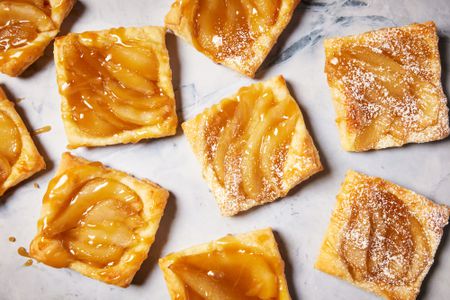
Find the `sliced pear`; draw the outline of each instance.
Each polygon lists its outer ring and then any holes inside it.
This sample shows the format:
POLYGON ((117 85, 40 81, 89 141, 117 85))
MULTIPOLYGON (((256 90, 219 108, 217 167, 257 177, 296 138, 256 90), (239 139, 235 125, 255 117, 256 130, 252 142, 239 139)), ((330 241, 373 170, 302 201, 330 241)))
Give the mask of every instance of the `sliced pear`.
POLYGON ((165 117, 170 111, 169 106, 163 106, 157 109, 151 110, 146 110, 138 109, 132 106, 125 104, 123 104, 117 101, 112 101, 109 105, 113 113, 119 118, 125 121, 143 126, 150 126, 164 121, 165 117))
POLYGON ((16 125, 12 119, 4 113, 0 112, 0 135, 2 142, 0 142, 0 155, 7 159, 10 164, 14 163, 20 154, 22 145, 20 134, 18 129, 16 125))
POLYGON ((279 123, 271 134, 266 136, 262 145, 261 150, 261 160, 260 167, 263 175, 267 182, 271 185, 273 190, 277 191, 279 188, 276 182, 276 177, 283 174, 277 174, 274 165, 274 159, 278 155, 277 151, 282 151, 281 147, 284 147, 289 144, 292 138, 298 119, 299 114, 298 113, 288 117, 288 119, 279 123))
POLYGON ((116 44, 110 48, 110 52, 112 62, 116 64, 120 64, 124 68, 128 69, 133 72, 145 77, 149 80, 158 81, 159 77, 159 62, 155 54, 152 50, 143 48, 138 46, 128 47, 116 44))
POLYGON ((110 62, 105 63, 104 65, 107 69, 112 77, 118 81, 124 86, 130 89, 133 89, 144 94, 155 94, 159 89, 155 82, 148 80, 144 77, 128 69, 124 68, 119 65, 110 62))
POLYGON ((111 200, 107 200, 96 204, 84 217, 83 222, 86 224, 93 224, 91 225, 102 224, 105 220, 109 223, 121 223, 125 224, 128 228, 133 229, 140 227, 143 223, 143 221, 139 214, 143 206, 142 202, 132 195, 130 195, 129 199, 134 199, 130 202, 124 203, 123 201, 111 200))
POLYGON ((0 155, 0 184, 1 184, 7 179, 11 172, 11 167, 8 161, 4 156, 0 155))
POLYGON ((221 110, 227 115, 226 118, 230 120, 224 127, 219 136, 217 141, 217 145, 216 150, 214 154, 214 160, 213 162, 216 175, 221 183, 224 184, 225 176, 225 169, 224 164, 226 155, 230 147, 230 144, 239 140, 239 130, 240 126, 245 125, 248 118, 250 108, 247 102, 237 102, 233 100, 222 104, 221 110))
MULTIPOLYGON (((260 194, 263 187, 263 183, 259 175, 260 170, 259 165, 261 145, 264 136, 268 134, 268 130, 281 121, 281 119, 286 113, 287 108, 289 107, 288 102, 284 101, 279 103, 266 113, 260 111, 255 114, 261 114, 263 120, 250 131, 248 131, 246 147, 242 155, 242 163, 241 167, 242 173, 242 185, 243 189, 248 196, 256 199, 260 194)), ((262 102, 262 99, 258 100, 262 102)))
POLYGON ((87 243, 91 245, 101 245, 99 244, 110 245, 108 244, 119 246, 123 248, 130 246, 133 240, 133 233, 126 225, 114 222, 110 222, 105 220, 100 224, 87 226, 77 227, 67 232, 66 236, 73 240, 75 239, 81 242, 87 243))
POLYGON ((169 268, 182 279, 185 284, 189 286, 192 290, 202 297, 207 300, 252 300, 244 295, 242 295, 229 286, 225 286, 224 284, 217 282, 200 270, 187 266, 172 264, 169 268))
POLYGON ((157 93, 150 93, 144 94, 131 89, 125 87, 115 81, 111 80, 107 80, 105 83, 106 90, 110 92, 116 99, 120 101, 136 107, 149 109, 153 109, 158 108, 164 105, 168 104, 168 100, 167 96, 161 95, 157 93))
POLYGON ((86 183, 70 202, 67 208, 45 228, 45 234, 48 236, 52 236, 76 227, 84 214, 98 203, 105 200, 114 199, 125 202, 130 201, 139 201, 138 196, 130 189, 126 186, 116 181, 111 180, 109 179, 97 178, 86 183))
POLYGON ((79 259, 87 262, 88 263, 98 264, 102 266, 117 262, 121 257, 124 251, 122 247, 117 246, 108 244, 91 245, 82 241, 76 240, 70 240, 66 242, 68 247, 73 255, 79 259))
POLYGON ((43 11, 34 5, 33 4, 17 2, 9 1, 0 1, 0 24, 7 24, 10 20, 23 21, 28 21, 32 23, 37 27, 40 32, 50 31, 56 29, 54 24, 50 17, 46 15, 43 11))
MULTIPOLYGON (((255 297, 259 299, 273 299, 277 297, 278 293, 278 279, 272 268, 264 256, 254 253, 248 253, 225 249, 224 251, 213 251, 215 252, 184 257, 175 263, 171 268, 176 273, 187 273, 191 271, 204 279, 215 283, 226 289, 228 296, 234 295, 233 293, 246 297, 255 297)), ((195 288, 188 283, 197 293, 204 288, 199 281, 195 288)))

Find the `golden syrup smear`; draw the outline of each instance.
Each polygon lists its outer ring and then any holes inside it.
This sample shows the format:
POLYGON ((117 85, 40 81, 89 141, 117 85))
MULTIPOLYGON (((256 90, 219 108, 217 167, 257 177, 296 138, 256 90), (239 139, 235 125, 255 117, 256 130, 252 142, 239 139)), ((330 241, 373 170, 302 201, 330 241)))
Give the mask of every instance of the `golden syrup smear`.
POLYGON ((2 140, 0 144, 0 185, 2 185, 10 175, 12 168, 18 159, 20 155, 22 147, 22 143, 20 133, 16 125, 12 119, 6 114, 0 111, 0 136, 2 140))
POLYGON ((354 280, 358 282, 372 282, 385 288, 385 292, 389 294, 389 287, 408 286, 413 285, 429 263, 431 252, 427 237, 420 223, 409 211, 405 204, 394 195, 388 192, 384 182, 380 179, 375 178, 355 186, 354 190, 348 196, 351 202, 349 220, 342 232, 339 253, 354 280))
POLYGON ((409 134, 420 132, 438 122, 440 105, 444 99, 440 87, 435 85, 440 79, 435 78, 434 71, 429 62, 435 59, 433 49, 436 45, 429 44, 423 36, 430 33, 410 32, 399 29, 393 28, 387 30, 369 33, 356 41, 350 39, 342 44, 339 50, 326 60, 326 70, 330 82, 337 82, 345 94, 346 120, 337 120, 338 122, 346 121, 350 132, 356 132, 355 148, 359 150, 371 149, 384 135, 390 135, 397 141, 405 143, 409 134))
POLYGON ((11 49, 17 49, 28 45, 34 41, 40 33, 57 29, 50 16, 50 10, 48 1, 40 0, 9 0, 0 2, 0 55, 5 55, 5 52, 11 49))
POLYGON ((52 129, 52 127, 48 125, 49 126, 45 126, 41 128, 37 129, 33 131, 33 135, 37 135, 48 132, 52 129))
POLYGON ((251 60, 255 54, 252 50, 253 43, 262 35, 266 34, 277 21, 279 16, 279 11, 281 4, 281 0, 265 1, 235 0, 201 0, 197 1, 186 1, 183 8, 185 11, 193 9, 192 17, 193 15, 192 25, 194 46, 208 53, 215 61, 220 62, 228 59, 232 59, 237 63, 251 60))
POLYGON ((293 99, 285 99, 278 101, 274 96, 271 90, 265 88, 261 85, 241 88, 236 99, 228 99, 211 108, 210 112, 206 115, 207 119, 204 134, 206 158, 213 167, 217 178, 227 192, 229 197, 237 200, 248 199, 259 201, 276 198, 282 195, 285 189, 282 183, 287 154, 300 114, 298 107, 293 99))
POLYGON ((177 259, 169 267, 183 282, 185 287, 186 299, 200 299, 221 300, 225 299, 234 300, 260 300, 279 299, 280 288, 279 283, 279 278, 280 262, 276 258, 265 255, 258 250, 244 245, 232 237, 227 237, 216 242, 217 248, 209 252, 194 255, 186 256, 177 259))
POLYGON ((98 268, 106 268, 114 266, 119 261, 126 250, 140 241, 141 237, 135 232, 145 224, 141 215, 143 207, 140 197, 128 186, 105 175, 96 162, 71 169, 52 180, 43 201, 44 207, 49 207, 52 213, 39 221, 39 225, 42 229, 41 233, 35 238, 30 247, 32 256, 42 262, 55 267, 67 267, 72 261, 81 261, 98 268))
POLYGON ((138 129, 147 126, 157 126, 165 122, 171 122, 173 109, 173 102, 165 93, 159 85, 159 61, 154 51, 142 41, 127 38, 124 28, 111 30, 108 37, 100 36, 94 33, 87 33, 67 36, 68 42, 64 47, 64 58, 62 62, 66 71, 67 82, 63 84, 61 91, 68 101, 72 114, 72 119, 82 131, 94 136, 110 136, 128 130, 138 129))

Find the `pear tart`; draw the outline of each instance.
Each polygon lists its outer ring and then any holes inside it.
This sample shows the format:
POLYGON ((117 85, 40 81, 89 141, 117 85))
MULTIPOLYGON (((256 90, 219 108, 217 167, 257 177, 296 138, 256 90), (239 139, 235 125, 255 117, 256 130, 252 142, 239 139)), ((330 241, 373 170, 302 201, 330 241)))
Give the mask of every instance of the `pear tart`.
POLYGON ((39 153, 34 144, 26 127, 14 108, 14 104, 7 99, 2 89, 0 87, 0 196, 4 194, 6 190, 16 185, 41 170, 45 169, 45 163, 43 158, 39 153))
POLYGON ((64 19, 72 8, 76 0, 2 0, 0 3, 0 72, 4 73, 10 76, 19 76, 26 68, 43 55, 45 49, 57 34, 64 19))
POLYGON ((177 119, 169 58, 165 43, 165 30, 161 27, 143 27, 141 28, 119 28, 102 31, 70 34, 55 41, 55 57, 59 90, 62 97, 62 115, 69 143, 69 148, 84 146, 99 146, 123 143, 134 143, 143 139, 163 137, 176 134, 177 119))
POLYGON ((255 73, 266 57, 282 32, 289 22, 296 7, 300 0, 277 0, 267 1, 233 0, 224 1, 220 0, 176 0, 173 4, 165 19, 166 26, 215 62, 222 64, 245 75, 253 77, 255 73))
POLYGON ((240 235, 230 235, 215 241, 190 248, 176 253, 172 253, 165 257, 160 259, 159 264, 164 274, 171 298, 175 300, 190 300, 195 299, 222 300, 227 299, 234 300, 257 299, 286 300, 291 299, 289 293, 284 273, 284 262, 278 250, 277 244, 271 229, 263 229, 240 235))
POLYGON ((322 271, 348 281, 359 287, 372 292, 387 299, 406 300, 416 299, 422 282, 433 262, 435 253, 443 234, 443 228, 448 223, 449 215, 449 208, 443 205, 439 205, 411 191, 380 178, 370 177, 353 171, 349 171, 337 197, 337 204, 333 214, 318 258, 315 267, 322 271))
POLYGON ((38 232, 30 246, 30 256, 41 262, 56 268, 70 268, 86 276, 122 287, 127 287, 145 259, 154 240, 169 194, 166 190, 147 180, 139 180, 125 173, 104 167, 101 163, 89 161, 64 153, 56 177, 51 180, 43 200, 41 217, 38 222, 38 232))
POLYGON ((423 23, 396 28, 387 28, 354 36, 325 40, 326 63, 325 70, 332 93, 337 115, 336 123, 339 129, 343 148, 348 151, 364 151, 372 149, 401 146, 407 143, 420 143, 442 139, 449 135, 447 100, 443 92, 441 81, 441 69, 438 46, 438 39, 434 22, 423 23))
POLYGON ((296 102, 289 93, 283 77, 279 76, 270 80, 242 88, 233 96, 222 101, 190 120, 182 124, 183 130, 203 168, 203 174, 215 196, 223 215, 230 216, 284 196, 293 187, 322 169, 318 153, 304 123, 302 114, 296 102))

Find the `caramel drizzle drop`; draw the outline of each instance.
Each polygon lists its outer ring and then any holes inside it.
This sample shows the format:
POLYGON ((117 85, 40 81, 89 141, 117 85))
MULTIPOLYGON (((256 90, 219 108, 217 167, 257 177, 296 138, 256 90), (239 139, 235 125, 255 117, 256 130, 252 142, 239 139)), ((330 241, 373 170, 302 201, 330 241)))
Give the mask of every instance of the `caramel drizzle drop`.
POLYGON ((48 126, 45 126, 41 128, 37 129, 33 131, 33 135, 37 135, 51 131, 52 127, 50 125, 46 125, 48 126))

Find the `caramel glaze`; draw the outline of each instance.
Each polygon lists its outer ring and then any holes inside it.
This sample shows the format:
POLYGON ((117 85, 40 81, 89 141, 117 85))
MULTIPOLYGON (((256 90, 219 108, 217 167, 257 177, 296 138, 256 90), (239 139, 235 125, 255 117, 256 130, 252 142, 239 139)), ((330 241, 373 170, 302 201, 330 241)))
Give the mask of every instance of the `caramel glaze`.
POLYGON ((410 132, 419 132, 428 127, 434 125, 438 122, 440 102, 435 100, 440 98, 440 88, 432 84, 437 80, 432 77, 431 69, 428 62, 434 59, 430 44, 417 33, 394 28, 384 31, 368 33, 368 37, 364 37, 357 41, 351 40, 343 42, 339 50, 327 59, 326 70, 330 83, 337 82, 345 95, 346 107, 346 122, 350 132, 357 132, 355 147, 359 149, 371 149, 382 136, 389 135, 400 141, 404 141, 410 132))
POLYGON ((185 16, 188 11, 192 11, 193 21, 192 19, 193 41, 195 46, 205 52, 216 61, 220 62, 230 58, 240 62, 252 59, 254 54, 252 47, 255 41, 262 35, 268 32, 273 25, 277 22, 281 5, 281 0, 265 1, 235 0, 200 0, 198 1, 181 1, 184 6, 185 16))
POLYGON ((159 86, 158 78, 159 66, 158 60, 153 50, 144 45, 142 41, 127 38, 123 28, 112 29, 108 37, 101 36, 94 33, 86 33, 65 37, 71 41, 64 46, 64 58, 62 62, 66 71, 66 80, 61 89, 61 94, 67 98, 71 111, 71 118, 82 131, 94 136, 110 136, 128 130, 161 124, 169 119, 172 111, 171 101, 159 86))
POLYGON ((0 111, 0 136, 2 140, 0 144, 0 186, 8 178, 11 173, 12 168, 18 159, 21 153, 22 145, 20 133, 16 125, 10 117, 4 113, 0 111))
POLYGON ((242 87, 237 98, 226 100, 219 105, 212 108, 214 112, 210 114, 206 114, 207 118, 204 134, 206 158, 213 167, 218 180, 222 184, 229 195, 237 199, 248 198, 258 201, 279 196, 284 190, 282 182, 288 149, 299 117, 299 111, 294 100, 289 99, 278 102, 275 98, 271 90, 263 87, 242 87))
POLYGON ((37 37, 39 33, 56 29, 56 27, 51 18, 51 9, 48 1, 40 0, 10 0, 6 1, 1 1, 0 6, 0 53, 5 52, 11 49, 16 49, 31 44, 37 37))
MULTIPOLYGON (((235 238, 230 236, 217 241, 215 249, 207 252, 178 258, 169 267, 183 282, 185 286, 185 296, 190 300, 203 299, 240 300, 279 299, 279 277, 280 263, 278 259, 264 254, 259 250, 242 244, 235 238)), ((179 295, 178 299, 185 299, 179 295)))
POLYGON ((43 200, 44 207, 50 205, 52 213, 39 221, 38 227, 42 229, 41 234, 37 236, 31 245, 30 255, 53 267, 66 267, 75 261, 80 261, 98 268, 108 268, 117 264, 126 250, 139 242, 141 238, 136 230, 142 227, 144 222, 141 216, 143 205, 139 196, 130 188, 99 170, 97 163, 93 163, 71 169, 53 179, 43 200))
POLYGON ((427 265, 430 258, 430 247, 426 235, 419 222, 409 211, 405 204, 394 195, 386 191, 380 179, 374 179, 366 186, 360 187, 351 195, 352 203, 350 210, 350 217, 347 224, 343 230, 339 253, 353 279, 358 282, 372 282, 384 288, 388 295, 390 287, 409 286, 414 283, 427 265))

